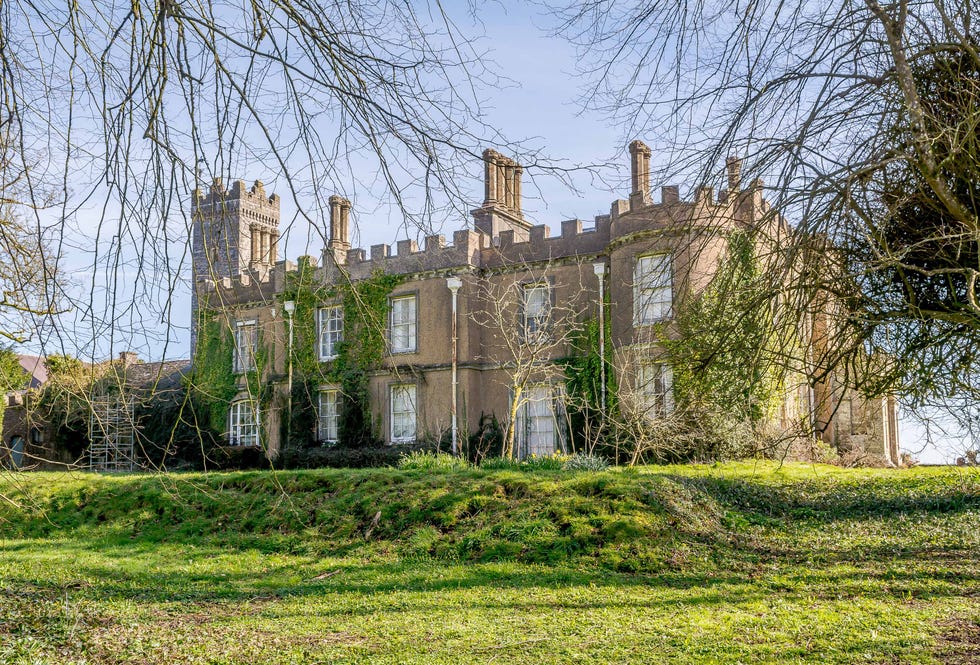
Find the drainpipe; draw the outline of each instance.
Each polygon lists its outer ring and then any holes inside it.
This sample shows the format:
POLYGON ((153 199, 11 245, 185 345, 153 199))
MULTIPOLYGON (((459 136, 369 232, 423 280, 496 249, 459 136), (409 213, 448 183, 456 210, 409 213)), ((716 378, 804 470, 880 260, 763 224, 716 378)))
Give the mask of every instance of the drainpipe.
POLYGON ((287 440, 284 444, 288 445, 291 438, 292 391, 293 377, 293 364, 292 359, 294 331, 293 313, 295 309, 295 302, 291 300, 283 302, 283 308, 287 315, 288 323, 287 368, 287 440))
POLYGON ((457 367, 458 362, 457 343, 457 300, 458 292, 462 285, 462 280, 458 277, 449 277, 447 281, 447 286, 450 290, 452 295, 451 338, 452 371, 451 418, 452 453, 455 457, 458 453, 457 397, 458 390, 457 367))
POLYGON ((605 262, 597 262, 592 265, 598 281, 598 291, 599 295, 598 302, 599 343, 600 363, 601 399, 601 411, 600 415, 603 420, 605 419, 606 402, 606 379, 604 313, 604 288, 605 262))

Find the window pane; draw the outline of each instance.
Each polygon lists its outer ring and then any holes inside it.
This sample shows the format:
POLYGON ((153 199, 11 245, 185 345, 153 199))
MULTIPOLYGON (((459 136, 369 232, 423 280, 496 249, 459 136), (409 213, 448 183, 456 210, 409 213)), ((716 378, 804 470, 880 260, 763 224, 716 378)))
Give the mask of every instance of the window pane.
POLYGON ((647 417, 662 417, 670 414, 673 410, 672 369, 669 365, 654 363, 640 365, 637 372, 637 384, 636 389, 638 406, 646 411, 647 417))
POLYGON ((540 333, 546 330, 548 318, 550 311, 550 287, 545 283, 525 287, 524 296, 525 333, 529 335, 540 333))
POLYGON ((520 421, 518 425, 518 431, 521 435, 523 445, 521 446, 523 455, 549 456, 555 452, 555 436, 556 426, 552 388, 549 384, 530 386, 527 392, 527 401, 521 410, 520 421))
POLYGON ((255 369, 255 360, 257 336, 257 326, 253 323, 240 323, 235 327, 234 336, 235 349, 233 359, 233 370, 237 373, 249 371, 255 369))
POLYGON ((339 306, 319 309, 319 352, 321 360, 328 360, 337 356, 337 344, 343 339, 343 309, 339 306))
POLYGON ((416 433, 416 385, 402 385, 391 387, 391 438, 393 442, 401 442, 414 440, 416 433))
POLYGON ((647 324, 656 322, 670 317, 672 305, 672 269, 670 255, 664 254, 638 257, 634 278, 635 324, 647 324))
POLYGON ((417 342, 416 335, 416 296, 410 296, 393 299, 391 303, 391 324, 390 337, 391 351, 396 352, 408 352, 415 351, 417 342))
POLYGON ((324 443, 334 443, 338 441, 339 417, 339 391, 335 390, 326 390, 319 393, 318 417, 318 440, 324 443))
POLYGON ((259 430, 258 415, 253 402, 243 400, 232 404, 229 413, 229 444, 233 446, 259 446, 259 430))

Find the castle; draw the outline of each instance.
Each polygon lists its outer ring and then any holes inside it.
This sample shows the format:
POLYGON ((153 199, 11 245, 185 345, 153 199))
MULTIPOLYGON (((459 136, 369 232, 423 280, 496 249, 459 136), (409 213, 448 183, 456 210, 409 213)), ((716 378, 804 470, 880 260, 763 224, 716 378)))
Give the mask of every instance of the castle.
MULTIPOLYGON (((330 238, 319 260, 304 256, 298 264, 277 260, 280 198, 267 195, 260 181, 250 188, 238 180, 227 190, 219 180, 207 193, 195 191, 193 201, 194 343, 198 342, 202 312, 218 317, 234 342, 233 372, 238 380, 226 422, 229 446, 262 446, 271 457, 283 447, 283 420, 292 408, 293 359, 298 344, 312 345, 318 362, 329 369, 347 337, 340 291, 324 288, 309 321, 294 320, 301 312, 282 296, 301 268, 313 269, 312 281, 324 287, 360 283, 382 273, 399 277, 387 297, 384 358, 367 373, 366 398, 373 436, 395 446, 425 437, 451 437, 454 444, 475 430, 483 414, 494 414, 512 427, 516 455, 546 454, 575 445, 562 421, 564 392, 561 372, 553 362, 572 353, 574 322, 599 317, 604 356, 602 371, 614 373, 621 391, 633 393, 636 407, 652 419, 669 414, 673 406, 672 372, 653 334, 673 318, 679 304, 707 287, 726 253, 728 232, 766 225, 773 237, 790 232, 788 223, 771 212, 760 181, 742 185, 739 160, 728 160, 728 188, 715 195, 711 188, 699 188, 692 201, 681 200, 677 186, 664 186, 656 203, 650 187, 650 148, 636 140, 630 146, 632 192, 588 225, 579 220, 562 221, 557 236, 545 225, 530 225, 522 212, 520 164, 494 151, 485 151, 484 204, 472 212, 473 224, 454 233, 450 244, 442 235, 427 236, 421 249, 413 239, 371 246, 370 251, 349 246, 350 201, 330 197, 330 238), (292 335, 295 325, 313 326, 314 340, 292 335)), ((787 428, 795 419, 808 418, 827 442, 842 448, 858 448, 896 465, 899 461, 896 406, 892 399, 865 399, 830 377, 810 385, 803 383, 789 388, 777 419, 787 428)), ((329 445, 340 438, 340 413, 345 397, 342 386, 325 380, 316 386, 314 439, 329 445)))

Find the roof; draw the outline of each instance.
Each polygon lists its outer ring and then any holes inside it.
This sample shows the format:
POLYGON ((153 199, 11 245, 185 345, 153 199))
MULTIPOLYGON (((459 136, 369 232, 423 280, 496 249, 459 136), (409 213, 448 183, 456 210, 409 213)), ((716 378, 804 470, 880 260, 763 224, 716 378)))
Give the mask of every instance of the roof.
POLYGON ((48 378, 48 371, 45 362, 45 357, 32 355, 23 355, 19 354, 18 359, 20 366, 29 374, 29 379, 24 387, 28 389, 38 388, 46 382, 48 378))
POLYGON ((182 378, 191 370, 191 361, 187 359, 172 360, 155 362, 134 362, 124 365, 124 380, 129 387, 152 389, 156 391, 171 389, 179 386, 182 378))

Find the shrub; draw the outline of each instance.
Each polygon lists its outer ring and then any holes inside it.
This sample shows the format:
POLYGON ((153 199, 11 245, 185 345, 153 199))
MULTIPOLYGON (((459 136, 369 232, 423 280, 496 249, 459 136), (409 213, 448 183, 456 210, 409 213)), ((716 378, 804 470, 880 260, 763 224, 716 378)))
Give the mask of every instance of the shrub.
POLYGON ((339 446, 328 446, 304 448, 288 448, 281 453, 277 463, 278 467, 287 469, 338 468, 366 468, 398 466, 402 457, 413 452, 421 450, 425 447, 421 444, 417 446, 388 446, 384 445, 359 448, 339 446))
POLYGON ((484 459, 480 464, 480 468, 490 470, 519 470, 523 471, 544 470, 562 470, 569 456, 559 453, 548 456, 533 456, 518 460, 502 457, 493 457, 484 459))
POLYGON ((398 461, 399 469, 418 470, 456 471, 470 468, 470 464, 466 460, 444 453, 421 451, 414 451, 407 454, 403 454, 398 461))
POLYGON ((225 446, 216 448, 210 452, 208 467, 212 469, 223 470, 239 470, 268 469, 273 465, 265 454, 264 449, 252 446, 232 447, 225 446))
POLYGON ((563 469, 577 471, 602 471, 609 468, 609 464, 607 460, 598 456, 586 454, 573 454, 563 463, 563 469))
POLYGON ((503 455, 504 443, 504 431, 498 420, 494 414, 481 413, 477 430, 466 439, 466 457, 475 464, 480 464, 485 460, 495 457, 499 458, 503 455))

